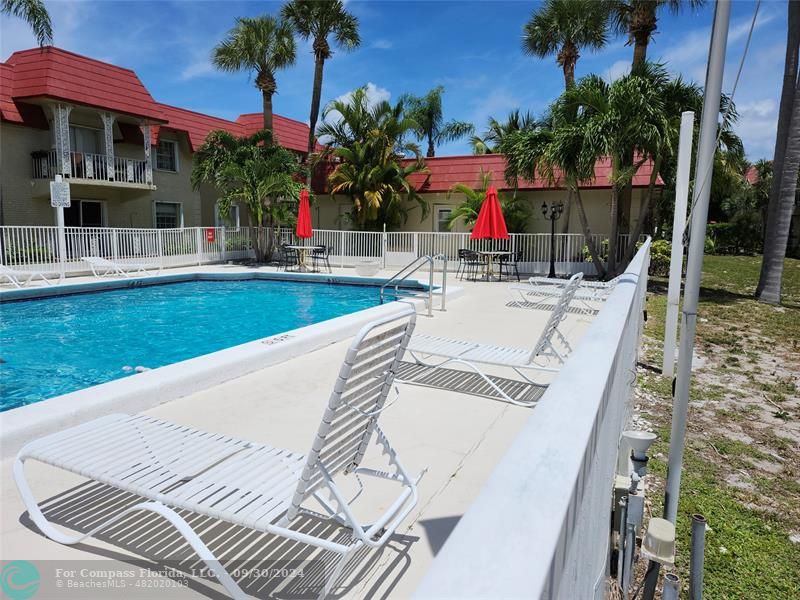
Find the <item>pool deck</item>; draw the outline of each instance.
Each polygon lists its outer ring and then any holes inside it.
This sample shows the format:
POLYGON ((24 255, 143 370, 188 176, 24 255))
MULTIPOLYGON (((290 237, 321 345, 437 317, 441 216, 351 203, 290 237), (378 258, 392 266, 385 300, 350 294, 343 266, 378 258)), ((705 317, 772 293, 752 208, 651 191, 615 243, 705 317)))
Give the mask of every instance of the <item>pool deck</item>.
MULTIPOLYGON (((408 471, 415 474, 427 470, 419 485, 419 503, 383 549, 357 557, 333 595, 356 598, 412 595, 435 555, 527 419, 536 417, 536 409, 517 407, 502 401, 447 389, 402 384, 400 400, 381 417, 381 425, 408 471)), ((349 341, 343 341, 144 411, 149 415, 174 422, 305 453, 315 433, 349 341)), ((196 565, 191 552, 180 546, 170 525, 158 517, 136 515, 103 535, 69 548, 45 538, 28 519, 12 479, 12 460, 6 459, 0 472, 2 513, 0 556, 4 561, 26 559, 38 564, 101 568, 146 567, 156 569, 179 558, 182 570, 196 565), (146 535, 132 535, 131 523, 146 535), (107 559, 124 561, 113 567, 107 559), (64 561, 97 561, 92 563, 68 563, 64 561)), ((450 275, 448 284, 463 287, 463 295, 449 303, 446 312, 434 311, 434 317, 418 316, 417 332, 531 348, 550 313, 544 310, 525 310, 506 306, 511 298, 507 283, 458 282, 450 275)), ((199 517, 193 519, 202 536, 223 559, 255 555, 268 567, 272 561, 311 560, 303 578, 258 578, 247 580, 245 591, 255 597, 316 597, 321 581, 319 569, 330 568, 330 558, 309 552, 303 544, 279 544, 272 536, 253 533, 199 517)), ((84 531, 92 524, 92 511, 109 505, 111 496, 94 486, 83 486, 50 513, 56 521, 84 531)), ((32 462, 25 469, 38 500, 49 499, 80 484, 79 478, 32 462)), ((189 587, 173 595, 154 591, 152 597, 223 597, 223 589, 213 578, 189 577, 189 587)), ((367 488, 354 507, 366 520, 388 504, 387 490, 367 488)), ((562 328, 574 347, 592 319, 584 314, 569 314, 562 328)), ((343 531, 319 521, 303 525, 334 537, 343 531)), ((456 375, 449 384, 473 390, 474 377, 456 375)), ((169 272, 209 272, 239 268, 226 266, 206 266, 169 272)), ((363 465, 384 465, 377 453, 368 455, 363 465)), ((335 274, 355 275, 351 269, 334 269, 335 274)), ((53 585, 43 574, 42 592, 53 585)), ((510 377, 505 370, 487 369, 490 373, 510 377)), ((121 505, 127 500, 114 497, 121 505)))

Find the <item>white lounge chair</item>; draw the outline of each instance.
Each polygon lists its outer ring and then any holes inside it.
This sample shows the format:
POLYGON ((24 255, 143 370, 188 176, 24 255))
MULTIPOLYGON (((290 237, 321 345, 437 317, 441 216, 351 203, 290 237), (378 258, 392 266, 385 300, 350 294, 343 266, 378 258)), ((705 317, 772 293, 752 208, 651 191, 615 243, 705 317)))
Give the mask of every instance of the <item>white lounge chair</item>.
POLYGON ((122 262, 117 262, 107 259, 99 257, 81 257, 81 260, 87 263, 90 267, 94 276, 98 278, 106 276, 118 276, 130 277, 138 274, 149 275, 149 270, 154 270, 159 273, 161 269, 160 265, 122 262))
POLYGON ((9 282, 17 288, 21 288, 36 279, 40 279, 48 285, 52 285, 52 283, 45 275, 54 275, 60 278, 60 273, 47 271, 30 271, 14 269, 8 267, 4 265, 0 265, 0 280, 5 280, 9 282))
MULTIPOLYGON (((559 297, 569 280, 540 277, 530 277, 526 283, 510 285, 509 289, 513 297, 512 306, 523 308, 537 308, 545 301, 559 297)), ((607 282, 589 281, 582 281, 580 285, 573 296, 573 301, 580 301, 583 306, 583 312, 592 314, 597 312, 599 304, 605 301, 618 282, 621 275, 607 282)))
MULTIPOLYGON (((457 363, 467 366, 481 377, 497 393, 506 400, 519 406, 531 406, 532 402, 522 401, 511 397, 489 378, 477 365, 492 365, 511 368, 526 381, 535 384, 523 371, 534 370, 549 372, 557 372, 571 350, 571 346, 559 329, 559 325, 564 319, 573 296, 582 279, 582 272, 572 276, 567 285, 563 288, 546 324, 532 350, 424 335, 413 335, 407 351, 419 365, 435 368, 439 368, 449 363, 457 363), (444 358, 441 362, 434 363, 427 362, 428 357, 444 358), (555 347, 553 340, 556 336, 563 347, 561 351, 555 347), (556 362, 558 366, 554 367, 547 364, 540 364, 542 359, 556 362)), ((409 379, 404 379, 403 383, 416 383, 427 371, 423 371, 409 379)))
POLYGON ((410 308, 365 325, 350 345, 308 456, 170 423, 142 415, 109 415, 31 442, 19 452, 14 465, 14 478, 30 517, 47 537, 64 544, 75 544, 102 531, 133 511, 150 511, 165 517, 180 533, 234 598, 243 598, 245 593, 177 510, 184 509, 244 527, 298 541, 338 554, 339 560, 321 595, 329 593, 346 563, 362 546, 377 548, 385 544, 417 502, 417 479, 409 476, 377 423, 379 414, 393 402, 386 403, 399 364, 415 325, 415 313, 410 308), (140 496, 145 500, 116 514, 87 533, 70 536, 54 528, 41 511, 24 476, 24 462, 33 459, 140 496), (376 477, 399 484, 403 489, 384 514, 369 526, 360 524, 334 478, 350 474, 376 477), (345 541, 332 541, 292 527, 305 502, 313 497, 331 517, 352 530, 345 541), (372 436, 390 463, 386 471, 360 467, 372 436))

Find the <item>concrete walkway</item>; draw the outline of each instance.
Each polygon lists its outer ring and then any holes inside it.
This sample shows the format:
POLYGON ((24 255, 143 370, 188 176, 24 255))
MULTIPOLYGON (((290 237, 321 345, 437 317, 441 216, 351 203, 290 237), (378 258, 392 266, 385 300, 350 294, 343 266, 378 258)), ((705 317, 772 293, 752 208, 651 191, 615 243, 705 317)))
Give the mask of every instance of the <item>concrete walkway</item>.
MULTIPOLYGON (((361 555, 348 570, 335 595, 352 598, 410 596, 437 552, 481 488, 496 463, 528 418, 536 418, 536 411, 479 396, 431 387, 400 385, 401 399, 381 417, 381 424, 407 469, 414 474, 427 470, 419 485, 419 504, 384 550, 361 555)), ((317 351, 151 409, 147 414, 174 422, 265 443, 303 453, 308 451, 349 341, 342 341, 317 351)), ((10 460, 2 463, 2 541, 0 551, 2 561, 28 559, 40 568, 42 592, 55 589, 51 572, 61 564, 68 568, 95 565, 97 569, 161 569, 166 565, 186 572, 203 566, 164 520, 137 514, 102 536, 70 548, 46 539, 28 519, 13 483, 10 460)), ((303 561, 303 577, 252 576, 240 582, 253 597, 315 597, 321 587, 323 569, 330 569, 330 558, 307 548, 201 517, 186 515, 224 563, 235 570, 240 559, 258 560, 263 569, 286 564, 280 561, 303 561)), ((451 275, 449 284, 463 286, 465 293, 431 318, 419 316, 418 332, 532 348, 549 313, 506 306, 510 299, 507 283, 455 282, 451 275)), ((94 484, 80 486, 80 479, 42 465, 30 464, 26 469, 37 499, 48 499, 74 488, 71 495, 45 504, 50 517, 80 532, 90 528, 95 514, 130 503, 131 499, 94 484)), ((186 576, 186 588, 141 590, 138 596, 119 590, 119 597, 220 597, 223 590, 212 577, 186 576)), ((365 521, 387 509, 392 489, 370 488, 357 500, 356 513, 365 521)), ((590 317, 570 313, 563 328, 574 347, 590 321, 590 317)), ((322 521, 311 520, 303 526, 334 537, 343 535, 342 530, 322 521)), ((378 452, 368 455, 364 465, 384 467, 378 452)), ((472 378, 455 374, 454 384, 471 389, 472 378)), ((118 597, 108 590, 68 597, 118 597)), ((210 271, 235 267, 205 267, 179 271, 210 271)), ((494 370, 497 375, 510 378, 513 373, 494 370)), ((173 581, 154 576, 166 586, 173 581)), ((339 271, 353 276, 352 269, 339 271)))

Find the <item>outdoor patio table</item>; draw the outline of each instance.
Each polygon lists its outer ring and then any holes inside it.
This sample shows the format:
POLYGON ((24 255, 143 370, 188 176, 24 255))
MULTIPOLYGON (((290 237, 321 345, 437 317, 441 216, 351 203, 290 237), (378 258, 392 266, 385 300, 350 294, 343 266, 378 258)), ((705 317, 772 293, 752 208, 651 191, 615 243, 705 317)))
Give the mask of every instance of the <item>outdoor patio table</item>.
MULTIPOLYGON (((487 251, 477 251, 478 254, 485 258, 486 264, 485 271, 483 279, 487 281, 494 281, 494 263, 499 261, 500 256, 512 255, 514 253, 510 251, 501 251, 489 250, 487 251)), ((497 280, 499 280, 498 276, 497 280)))
POLYGON ((291 249, 296 250, 299 256, 298 265, 298 272, 308 272, 309 270, 306 264, 307 258, 307 254, 309 251, 314 249, 314 246, 296 245, 287 245, 284 247, 291 249))

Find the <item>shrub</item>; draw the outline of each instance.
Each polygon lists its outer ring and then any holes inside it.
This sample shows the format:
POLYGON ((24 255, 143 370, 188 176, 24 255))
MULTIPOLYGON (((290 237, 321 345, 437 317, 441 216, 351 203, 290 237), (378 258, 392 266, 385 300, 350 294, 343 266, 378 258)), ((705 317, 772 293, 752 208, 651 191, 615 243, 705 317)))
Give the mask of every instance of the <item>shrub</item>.
POLYGON ((650 252, 650 257, 649 274, 652 276, 660 276, 665 277, 669 275, 671 255, 671 244, 666 240, 660 239, 652 242, 650 252))

